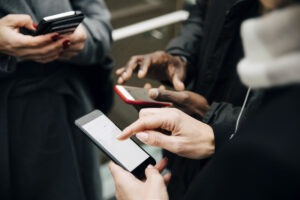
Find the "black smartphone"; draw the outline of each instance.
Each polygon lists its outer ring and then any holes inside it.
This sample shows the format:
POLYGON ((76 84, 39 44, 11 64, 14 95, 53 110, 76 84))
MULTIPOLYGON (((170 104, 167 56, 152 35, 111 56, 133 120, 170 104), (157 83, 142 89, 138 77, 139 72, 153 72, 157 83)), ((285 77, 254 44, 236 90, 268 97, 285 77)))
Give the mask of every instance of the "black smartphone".
POLYGON ((66 12, 50 16, 48 16, 44 18, 39 23, 36 30, 35 35, 40 35, 49 33, 56 32, 60 34, 65 34, 74 32, 78 25, 83 21, 84 17, 83 13, 80 11, 68 11, 70 12, 66 12))
POLYGON ((90 113, 76 120, 75 123, 106 155, 112 160, 119 165, 125 169, 130 172, 139 179, 143 179, 145 176, 145 169, 149 164, 154 165, 156 163, 153 157, 149 155, 149 154, 130 138, 126 140, 122 141, 117 140, 116 137, 121 134, 121 130, 104 114, 99 110, 95 110, 90 113))
POLYGON ((165 107, 172 106, 172 102, 157 101, 153 99, 150 98, 148 94, 148 90, 144 88, 128 86, 119 85, 115 85, 114 89, 116 93, 120 96, 123 101, 127 103, 132 105, 136 105, 144 107, 165 107))

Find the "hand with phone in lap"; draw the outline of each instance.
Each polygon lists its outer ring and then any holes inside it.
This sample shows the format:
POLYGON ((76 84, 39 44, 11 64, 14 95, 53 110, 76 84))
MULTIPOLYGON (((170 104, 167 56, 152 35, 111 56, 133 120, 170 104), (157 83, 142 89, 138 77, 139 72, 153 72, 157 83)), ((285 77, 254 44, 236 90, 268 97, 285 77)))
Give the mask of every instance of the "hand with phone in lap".
POLYGON ((63 45, 63 51, 59 55, 59 60, 68 60, 80 53, 84 49, 84 45, 87 38, 87 33, 85 27, 80 23, 83 21, 84 17, 83 13, 79 11, 71 11, 62 13, 42 18, 44 19, 39 22, 37 28, 36 35, 40 35, 55 32, 59 34, 53 38, 54 40, 63 39, 62 47, 63 45))
POLYGON ((162 176, 160 173, 166 168, 167 164, 167 159, 163 159, 154 166, 150 166, 145 169, 145 174, 146 176, 144 180, 139 180, 135 178, 132 174, 123 169, 119 166, 112 162, 110 163, 109 167, 116 185, 118 185, 118 190, 115 194, 118 200, 138 200, 143 199, 146 195, 150 199, 159 199, 161 200, 168 199, 168 195, 166 189, 166 184, 170 181, 171 177, 170 172, 162 176), (127 191, 126 186, 130 186, 131 188, 135 188, 137 192, 132 193, 127 191), (154 185, 157 190, 153 190, 152 185, 154 185))
POLYGON ((99 110, 94 110, 93 112, 89 113, 82 117, 76 120, 75 123, 90 140, 100 149, 112 160, 126 170, 130 172, 139 179, 143 179, 145 176, 144 172, 146 167, 149 165, 155 165, 155 160, 145 151, 136 143, 130 138, 124 141, 117 140, 117 136, 120 136, 122 132, 116 125, 99 110))
POLYGON ((64 51, 61 53, 59 59, 62 60, 68 60, 72 58, 81 52, 84 48, 86 39, 87 39, 87 33, 85 27, 81 24, 80 24, 73 33, 66 35, 62 36, 66 39, 65 40, 63 44, 64 51))
POLYGON ((10 14, 0 19, 0 51, 1 53, 16 57, 21 60, 30 60, 41 63, 47 63, 58 59, 63 51, 63 44, 64 40, 63 37, 53 42, 53 38, 57 37, 59 35, 56 33, 49 33, 44 35, 36 36, 25 35, 20 32, 20 29, 23 28, 33 31, 35 30, 34 23, 32 19, 29 15, 17 14, 10 14))

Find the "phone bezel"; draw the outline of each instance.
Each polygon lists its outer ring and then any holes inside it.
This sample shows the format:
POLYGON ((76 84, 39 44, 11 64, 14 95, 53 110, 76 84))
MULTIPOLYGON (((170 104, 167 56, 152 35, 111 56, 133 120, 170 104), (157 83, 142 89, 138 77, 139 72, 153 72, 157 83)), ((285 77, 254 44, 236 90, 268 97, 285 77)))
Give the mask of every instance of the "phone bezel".
POLYGON ((44 17, 39 23, 36 30, 35 35, 40 35, 49 33, 53 32, 57 32, 63 34, 67 33, 72 32, 76 29, 79 24, 83 21, 84 17, 83 13, 80 11, 71 11, 63 13, 62 13, 50 16, 44 17), (56 27, 62 27, 62 30, 54 31, 50 31, 56 27))
MULTIPOLYGON (((83 126, 93 120, 101 116, 101 115, 105 115, 99 110, 95 110, 87 114, 76 120, 75 119, 75 124, 84 134, 85 135, 106 155, 114 162, 120 166, 124 169, 127 170, 123 164, 118 160, 105 148, 92 136, 81 126, 83 126)), ((155 165, 156 163, 155 159, 138 144, 133 140, 129 138, 131 140, 143 151, 148 155, 150 156, 137 167, 131 171, 130 172, 136 177, 142 180, 145 176, 145 168, 149 165, 155 165)))
POLYGON ((128 88, 135 89, 143 89, 145 88, 134 87, 130 86, 116 85, 114 87, 114 91, 118 94, 125 103, 135 105, 154 107, 154 106, 159 107, 169 107, 173 105, 171 102, 158 101, 154 100, 149 101, 147 100, 139 100, 134 98, 127 89, 128 88), (126 94, 125 95, 121 88, 123 88, 127 93, 131 95, 132 99, 128 98, 126 94))

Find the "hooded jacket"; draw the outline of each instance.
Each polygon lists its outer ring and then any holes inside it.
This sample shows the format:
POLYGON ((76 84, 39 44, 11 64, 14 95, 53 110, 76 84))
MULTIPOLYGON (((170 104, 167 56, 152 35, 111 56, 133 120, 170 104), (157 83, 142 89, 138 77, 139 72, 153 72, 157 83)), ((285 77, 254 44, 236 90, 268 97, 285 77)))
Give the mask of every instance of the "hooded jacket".
MULTIPOLYGON (((246 19, 257 15, 258 11, 258 2, 254 0, 198 0, 195 6, 191 8, 189 19, 184 24, 180 35, 172 40, 167 48, 169 53, 186 57, 189 64, 187 70, 187 76, 186 81, 192 85, 191 90, 205 96, 211 104, 210 109, 206 113, 202 121, 209 124, 214 129, 216 152, 220 149, 222 145, 228 141, 235 128, 236 122, 248 88, 242 85, 237 75, 236 66, 238 62, 243 56, 243 50, 240 35, 240 24, 246 19)), ((190 181, 194 178, 196 173, 205 165, 207 159, 198 161, 166 154, 169 158, 169 167, 173 174, 171 181, 168 185, 168 189, 172 199, 181 199, 187 188, 190 181)), ((255 99, 261 95, 255 94, 251 94, 255 99)))
POLYGON ((265 90, 265 95, 257 111, 244 121, 236 135, 225 145, 214 156, 193 182, 184 199, 200 199, 204 200, 225 199, 300 199, 299 189, 300 183, 300 159, 299 155, 300 127, 299 119, 300 107, 300 78, 299 73, 300 65, 299 60, 300 6, 298 5, 275 11, 261 18, 247 21, 243 24, 242 32, 245 51, 245 57, 239 64, 238 69, 241 79, 248 87, 252 87, 256 90, 265 90))

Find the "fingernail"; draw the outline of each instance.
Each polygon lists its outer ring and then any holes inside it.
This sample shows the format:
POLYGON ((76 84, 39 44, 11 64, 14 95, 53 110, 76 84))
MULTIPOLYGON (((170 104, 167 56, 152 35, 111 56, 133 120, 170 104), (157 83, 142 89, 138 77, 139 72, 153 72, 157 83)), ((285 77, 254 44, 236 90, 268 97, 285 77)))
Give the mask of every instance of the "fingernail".
POLYGON ((159 90, 155 88, 153 88, 149 90, 149 93, 148 93, 151 98, 156 99, 159 95, 159 90))
POLYGON ((141 68, 138 72, 138 77, 142 77, 143 75, 143 70, 141 68))
POLYGON ((118 78, 118 82, 119 84, 123 83, 123 78, 119 77, 121 78, 118 78))
POLYGON ((123 135, 125 134, 123 133, 119 134, 116 138, 116 139, 121 140, 122 140, 123 135))
POLYGON ((36 30, 38 26, 36 23, 33 23, 33 26, 36 30))
POLYGON ((120 140, 120 139, 122 136, 122 134, 119 135, 115 138, 119 140, 120 140))
POLYGON ((51 37, 52 41, 56 41, 61 38, 60 37, 57 33, 57 35, 54 35, 51 37))
POLYGON ((63 47, 64 49, 68 48, 71 44, 70 40, 65 40, 63 43, 63 47))
POLYGON ((154 168, 154 166, 150 164, 150 165, 147 166, 147 168, 151 168, 149 169, 154 168))
POLYGON ((136 136, 140 141, 144 142, 148 140, 149 136, 149 134, 142 132, 141 133, 137 133, 136 136))

